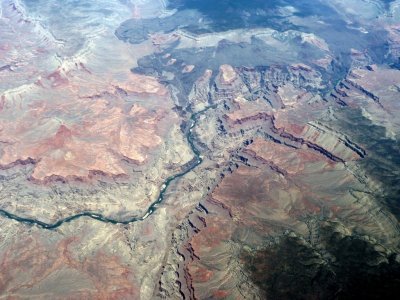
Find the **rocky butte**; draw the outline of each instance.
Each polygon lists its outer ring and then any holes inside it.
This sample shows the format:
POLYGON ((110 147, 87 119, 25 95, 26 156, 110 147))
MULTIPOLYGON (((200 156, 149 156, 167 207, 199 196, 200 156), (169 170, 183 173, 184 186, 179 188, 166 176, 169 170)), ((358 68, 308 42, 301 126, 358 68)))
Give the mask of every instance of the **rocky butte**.
POLYGON ((397 299, 400 291, 400 51, 400 1, 329 0, 271 1, 151 0, 109 1, 3 0, 0 8, 0 299, 397 299))

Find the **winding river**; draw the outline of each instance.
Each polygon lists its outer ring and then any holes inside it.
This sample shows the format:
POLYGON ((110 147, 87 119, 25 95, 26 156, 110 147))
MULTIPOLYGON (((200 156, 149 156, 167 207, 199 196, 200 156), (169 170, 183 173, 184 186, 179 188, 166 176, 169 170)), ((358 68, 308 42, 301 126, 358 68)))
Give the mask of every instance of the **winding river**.
POLYGON ((0 215, 19 222, 27 224, 36 225, 41 228, 50 230, 55 229, 61 226, 65 223, 84 217, 88 217, 102 222, 116 224, 127 224, 144 220, 154 213, 157 209, 160 203, 164 200, 167 189, 173 181, 185 175, 201 164, 203 160, 200 154, 200 150, 194 145, 194 137, 192 133, 192 129, 196 124, 199 116, 203 114, 208 110, 216 107, 216 105, 212 105, 198 112, 192 114, 189 120, 189 130, 187 130, 186 138, 195 157, 194 156, 195 163, 191 165, 185 170, 177 174, 168 177, 164 182, 157 198, 149 207, 143 216, 134 217, 124 220, 119 220, 106 217, 99 213, 91 212, 82 212, 59 220, 53 223, 46 223, 36 219, 21 217, 0 208, 0 215))

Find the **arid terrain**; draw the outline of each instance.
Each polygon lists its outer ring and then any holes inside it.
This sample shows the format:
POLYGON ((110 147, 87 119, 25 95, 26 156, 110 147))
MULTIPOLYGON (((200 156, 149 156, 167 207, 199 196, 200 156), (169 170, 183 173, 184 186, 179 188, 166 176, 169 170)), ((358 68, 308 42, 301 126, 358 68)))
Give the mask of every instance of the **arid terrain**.
POLYGON ((0 4, 0 299, 397 299, 400 290, 400 1, 358 0, 243 1, 151 0, 2 0, 0 4))

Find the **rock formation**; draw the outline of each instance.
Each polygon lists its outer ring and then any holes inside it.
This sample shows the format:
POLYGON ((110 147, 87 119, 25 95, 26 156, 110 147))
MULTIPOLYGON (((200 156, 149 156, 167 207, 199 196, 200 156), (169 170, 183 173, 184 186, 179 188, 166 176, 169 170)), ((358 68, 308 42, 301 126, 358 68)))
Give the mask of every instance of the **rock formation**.
POLYGON ((399 202, 400 138, 399 1, 313 1, 252 1, 232 3, 228 1, 107 1, 5 0, 0 6, 0 298, 13 299, 396 299, 399 292, 400 268, 399 202))

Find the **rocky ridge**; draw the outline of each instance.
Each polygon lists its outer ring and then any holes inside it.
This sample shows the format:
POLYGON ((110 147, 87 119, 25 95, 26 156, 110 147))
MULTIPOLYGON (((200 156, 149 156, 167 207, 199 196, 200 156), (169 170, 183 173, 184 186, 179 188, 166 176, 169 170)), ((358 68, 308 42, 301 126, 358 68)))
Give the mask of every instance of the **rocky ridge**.
MULTIPOLYGON (((322 5, 335 8, 329 16, 341 18, 341 37, 331 34, 332 20, 318 15, 318 5, 313 6, 313 14, 300 18, 302 1, 272 10, 288 23, 281 29, 260 27, 238 28, 226 22, 224 30, 213 30, 212 16, 204 16, 202 10, 168 10, 164 1, 92 1, 85 6, 68 0, 62 8, 57 1, 34 5, 29 1, 10 0, 1 4, 0 29, 7 42, 0 50, 0 135, 1 141, 0 170, 0 298, 105 299, 306 299, 391 298, 398 293, 399 268, 398 183, 400 162, 398 104, 400 72, 396 66, 396 19, 382 14, 387 10, 396 16, 398 1, 392 1, 387 8, 378 1, 369 1, 358 14, 344 8, 361 7, 359 1, 328 1, 322 5), (380 60, 378 46, 384 38, 388 43, 386 61, 380 60), (84 30, 78 30, 85 14, 89 16, 84 30), (388 36, 373 31, 373 25, 387 32, 388 36), (342 49, 341 41, 347 39, 351 48, 342 49), (175 27, 177 19, 189 26, 175 27), (13 39, 15 31, 21 33, 21 40, 13 39), (140 35, 133 26, 142 24, 140 35), (41 227, 39 222, 58 225, 41 227), (64 30, 72 32, 63 38, 64 30)), ((268 12, 260 8, 255 11, 267 19, 268 12)))

